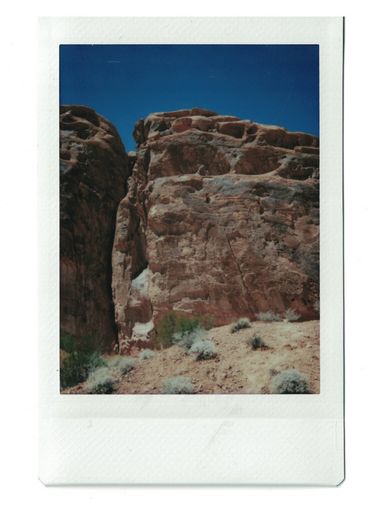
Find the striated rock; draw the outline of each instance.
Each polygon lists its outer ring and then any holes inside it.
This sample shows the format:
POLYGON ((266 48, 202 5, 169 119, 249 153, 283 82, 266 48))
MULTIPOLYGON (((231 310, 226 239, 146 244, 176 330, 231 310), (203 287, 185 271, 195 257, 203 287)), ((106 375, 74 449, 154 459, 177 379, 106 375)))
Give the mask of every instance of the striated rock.
POLYGON ((211 316, 215 325, 225 324, 243 315, 253 318, 258 312, 271 310, 280 313, 291 307, 304 319, 316 318, 315 304, 319 299, 319 138, 303 133, 291 133, 280 127, 263 125, 229 116, 221 116, 207 110, 194 109, 152 114, 136 123, 134 134, 138 147, 128 192, 118 207, 112 259, 113 274, 112 283, 115 314, 121 349, 128 350, 134 344, 150 341, 154 334, 157 321, 171 309, 183 314, 211 316))
POLYGON ((126 192, 126 182, 129 174, 128 159, 123 145, 116 130, 109 122, 89 108, 81 106, 62 106, 60 112, 60 325, 63 330, 80 338, 88 336, 96 345, 109 350, 117 339, 111 291, 111 252, 113 241, 117 206, 126 192))

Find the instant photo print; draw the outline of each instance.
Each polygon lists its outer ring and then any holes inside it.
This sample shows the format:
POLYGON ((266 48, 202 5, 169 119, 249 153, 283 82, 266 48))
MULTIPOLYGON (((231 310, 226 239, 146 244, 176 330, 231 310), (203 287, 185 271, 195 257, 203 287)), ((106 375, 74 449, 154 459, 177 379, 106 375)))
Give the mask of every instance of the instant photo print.
POLYGON ((343 18, 40 18, 39 160, 40 164, 40 480, 48 485, 103 484, 159 484, 338 485, 344 480, 343 334, 343 171, 342 162, 343 18))

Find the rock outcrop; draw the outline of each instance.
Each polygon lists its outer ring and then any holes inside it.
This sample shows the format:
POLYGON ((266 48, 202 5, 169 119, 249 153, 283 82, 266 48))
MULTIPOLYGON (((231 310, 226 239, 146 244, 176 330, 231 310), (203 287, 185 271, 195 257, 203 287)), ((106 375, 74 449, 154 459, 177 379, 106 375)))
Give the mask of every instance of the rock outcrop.
POLYGON ((242 315, 254 318, 257 313, 271 310, 282 314, 290 306, 304 319, 317 318, 316 304, 319 296, 319 138, 303 133, 289 132, 280 127, 263 125, 231 116, 223 116, 207 110, 191 109, 150 115, 136 124, 134 133, 138 149, 128 157, 133 170, 128 182, 128 192, 118 207, 112 259, 112 285, 116 320, 121 350, 129 350, 131 345, 149 341, 154 335, 157 321, 171 309, 183 314, 211 316, 215 325, 222 325, 242 315))
POLYGON ((114 316, 111 287, 111 253, 114 236, 116 212, 118 204, 126 192, 126 183, 130 171, 128 157, 116 129, 109 122, 89 108, 81 106, 62 106, 60 113, 60 323, 61 329, 80 338, 87 337, 99 347, 109 351, 117 340, 117 333, 114 316))

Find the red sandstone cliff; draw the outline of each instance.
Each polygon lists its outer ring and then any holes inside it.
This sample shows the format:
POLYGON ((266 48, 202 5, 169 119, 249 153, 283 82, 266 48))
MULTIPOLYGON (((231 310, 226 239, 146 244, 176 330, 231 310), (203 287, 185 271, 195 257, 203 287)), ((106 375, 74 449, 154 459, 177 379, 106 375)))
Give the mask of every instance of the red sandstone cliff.
MULTIPOLYGON (((192 109, 150 115, 136 124, 134 132, 138 147, 133 170, 128 182, 128 192, 118 206, 112 258, 112 286, 116 321, 121 349, 129 349, 134 342, 150 340, 158 320, 169 310, 195 315, 211 315, 215 325, 225 324, 242 315, 253 318, 257 312, 270 310, 281 313, 291 306, 304 319, 317 318, 315 305, 319 298, 319 139, 305 133, 293 133, 279 127, 262 125, 230 116, 221 116, 208 110, 192 109)), ((97 242, 92 234, 90 242, 97 242)), ((112 183, 106 182, 106 190, 112 183)))

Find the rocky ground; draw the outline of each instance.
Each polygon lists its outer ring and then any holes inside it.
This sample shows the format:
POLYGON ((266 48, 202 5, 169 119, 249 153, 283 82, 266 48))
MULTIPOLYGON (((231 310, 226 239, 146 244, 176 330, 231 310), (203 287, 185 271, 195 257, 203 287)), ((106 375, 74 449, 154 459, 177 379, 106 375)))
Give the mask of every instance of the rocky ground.
MULTIPOLYGON (((319 369, 320 364, 319 345, 319 320, 301 322, 252 322, 251 328, 231 333, 229 325, 214 328, 208 331, 207 336, 216 345, 217 355, 214 359, 197 361, 195 355, 188 355, 180 346, 173 346, 164 350, 156 351, 152 358, 142 361, 137 360, 136 368, 120 378, 115 387, 115 392, 119 394, 157 394, 161 392, 164 381, 172 376, 185 376, 191 378, 196 394, 265 394, 270 393, 271 378, 281 371, 294 368, 308 377, 311 393, 319 393, 319 369), (253 350, 246 342, 256 334, 261 336, 268 348, 253 350)), ((83 383, 65 392, 72 393, 84 393, 87 392, 83 383)))

